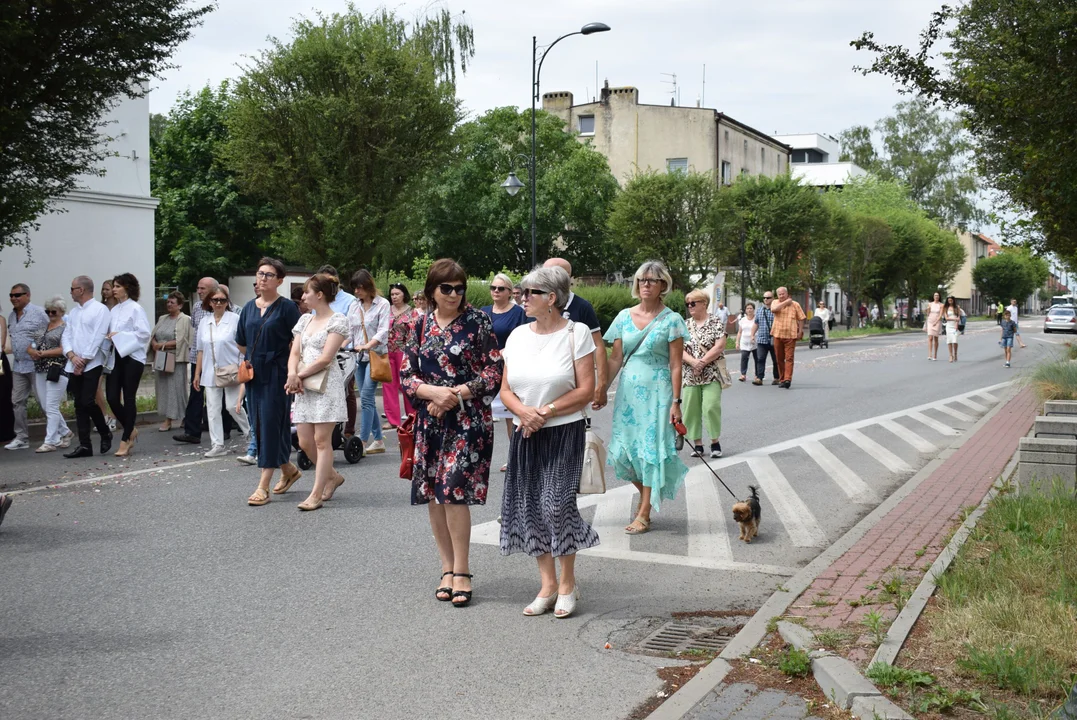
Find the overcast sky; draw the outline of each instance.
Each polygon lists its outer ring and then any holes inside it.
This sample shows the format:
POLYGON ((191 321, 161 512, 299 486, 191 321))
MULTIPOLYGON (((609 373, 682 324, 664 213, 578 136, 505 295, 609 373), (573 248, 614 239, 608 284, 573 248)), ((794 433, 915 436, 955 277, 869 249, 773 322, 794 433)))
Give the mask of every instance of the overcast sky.
MULTIPOLYGON (((704 103, 766 133, 838 132, 854 124, 872 124, 902 98, 887 78, 860 76, 851 67, 870 63, 870 55, 854 51, 848 43, 869 29, 883 42, 911 45, 942 0, 644 0, 548 0, 527 3, 502 0, 453 0, 444 4, 455 14, 464 12, 475 30, 476 55, 468 72, 459 83, 459 92, 468 113, 477 114, 503 105, 530 106, 531 38, 536 35, 541 46, 594 20, 611 25, 612 32, 568 38, 552 50, 543 68, 541 91, 570 90, 580 104, 595 94, 597 60, 599 84, 639 87, 641 103, 668 104, 671 98, 668 73, 677 75, 681 105, 694 105, 702 95, 704 103)), ((287 40, 294 17, 345 10, 347 0, 218 0, 218 7, 173 58, 179 67, 157 81, 150 97, 151 111, 167 113, 179 93, 240 75, 243 58, 265 48, 268 35, 287 40)), ((412 18, 429 4, 411 1, 394 6, 403 17, 412 18)), ((354 4, 363 13, 378 8, 377 3, 362 0, 354 4)))

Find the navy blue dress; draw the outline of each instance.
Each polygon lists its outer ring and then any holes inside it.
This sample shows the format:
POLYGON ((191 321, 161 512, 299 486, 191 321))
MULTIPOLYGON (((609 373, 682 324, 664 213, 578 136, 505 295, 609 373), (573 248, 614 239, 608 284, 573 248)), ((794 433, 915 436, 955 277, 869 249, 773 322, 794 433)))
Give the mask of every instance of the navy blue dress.
POLYGON ((289 462, 291 451, 291 397, 283 390, 287 377, 292 330, 300 317, 298 306, 288 298, 281 297, 262 312, 254 300, 249 301, 241 312, 236 341, 239 346, 247 348, 245 358, 252 363, 255 378, 248 383, 246 389, 252 420, 257 432, 258 468, 276 468, 289 462))

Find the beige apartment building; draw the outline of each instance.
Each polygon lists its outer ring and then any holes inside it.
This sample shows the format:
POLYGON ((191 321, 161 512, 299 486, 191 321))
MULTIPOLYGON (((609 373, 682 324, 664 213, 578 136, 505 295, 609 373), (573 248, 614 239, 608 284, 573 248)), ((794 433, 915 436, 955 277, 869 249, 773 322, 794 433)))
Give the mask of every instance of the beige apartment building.
POLYGON ((775 176, 788 170, 791 148, 771 137, 710 108, 639 104, 638 89, 633 87, 610 88, 606 85, 598 101, 575 106, 571 92, 550 92, 543 95, 543 109, 564 120, 569 130, 607 157, 612 173, 622 185, 638 172, 692 171, 712 174, 724 184, 731 184, 739 174, 775 176))

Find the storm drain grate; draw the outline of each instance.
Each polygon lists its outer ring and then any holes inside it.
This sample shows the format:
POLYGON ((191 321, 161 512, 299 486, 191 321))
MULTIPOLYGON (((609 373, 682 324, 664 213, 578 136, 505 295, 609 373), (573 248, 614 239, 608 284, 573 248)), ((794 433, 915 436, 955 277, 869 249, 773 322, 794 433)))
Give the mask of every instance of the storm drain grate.
POLYGON ((638 649, 644 652, 673 653, 695 650, 700 651, 721 651, 740 630, 742 626, 712 626, 672 621, 663 625, 639 644, 638 649))

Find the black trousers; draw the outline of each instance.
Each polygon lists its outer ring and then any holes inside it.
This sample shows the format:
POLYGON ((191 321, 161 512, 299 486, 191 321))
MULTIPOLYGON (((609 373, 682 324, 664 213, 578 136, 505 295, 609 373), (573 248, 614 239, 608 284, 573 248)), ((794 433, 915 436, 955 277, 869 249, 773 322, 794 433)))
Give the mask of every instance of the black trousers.
POLYGON ((749 362, 749 357, 754 357, 754 352, 750 350, 742 350, 740 360, 740 376, 746 376, 749 362))
POLYGON ((95 426, 102 437, 108 437, 110 433, 103 413, 96 402, 96 395, 103 369, 99 366, 79 374, 72 373, 69 377, 68 391, 73 395, 76 418, 76 423, 80 446, 92 450, 91 430, 95 426))
MULTIPOLYGON (((195 390, 194 385, 196 363, 188 363, 190 375, 189 380, 189 398, 187 403, 183 425, 184 433, 191 437, 200 439, 204 429, 208 431, 208 424, 204 399, 204 393, 202 389, 195 390)), ((223 429, 227 440, 233 427, 232 418, 226 407, 222 406, 223 429)))
POLYGON ((145 364, 130 357, 117 357, 112 372, 106 377, 106 398, 114 416, 123 427, 122 440, 129 441, 137 419, 137 408, 136 395, 145 366, 145 364))
POLYGON ((761 380, 764 378, 767 355, 769 354, 772 366, 774 379, 779 379, 779 370, 776 355, 773 344, 769 344, 759 343, 756 348, 755 363, 755 374, 757 379, 761 380))

